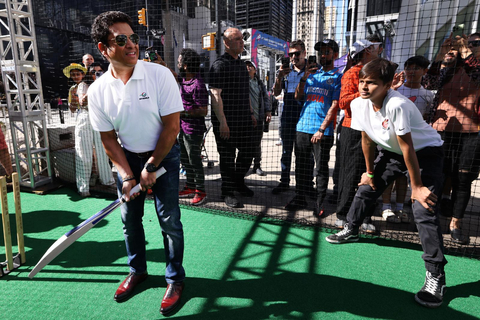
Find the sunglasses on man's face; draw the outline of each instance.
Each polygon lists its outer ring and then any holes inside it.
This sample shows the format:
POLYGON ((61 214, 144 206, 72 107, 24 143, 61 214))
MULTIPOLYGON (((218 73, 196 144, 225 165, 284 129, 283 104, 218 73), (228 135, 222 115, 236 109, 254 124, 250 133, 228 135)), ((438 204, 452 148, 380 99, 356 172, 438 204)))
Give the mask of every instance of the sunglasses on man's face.
POLYGON ((467 43, 473 47, 479 47, 480 45, 480 40, 476 40, 472 41, 470 41, 467 43))
POLYGON ((297 52, 292 52, 288 54, 291 59, 295 54, 295 57, 299 58, 298 57, 300 56, 301 52, 302 51, 295 51, 297 52))
POLYGON ((129 38, 136 46, 139 42, 139 35, 134 33, 127 37, 126 35, 121 34, 112 39, 109 39, 115 41, 116 44, 121 47, 125 46, 129 38))

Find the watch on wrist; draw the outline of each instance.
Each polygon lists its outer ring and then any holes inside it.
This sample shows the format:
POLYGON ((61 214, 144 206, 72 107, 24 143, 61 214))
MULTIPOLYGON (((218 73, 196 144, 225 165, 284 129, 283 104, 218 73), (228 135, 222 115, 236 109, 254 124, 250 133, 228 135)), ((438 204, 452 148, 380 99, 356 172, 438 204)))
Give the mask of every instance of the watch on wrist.
POLYGON ((144 167, 145 168, 147 172, 152 173, 150 172, 155 172, 157 171, 157 167, 152 163, 146 163, 144 167))

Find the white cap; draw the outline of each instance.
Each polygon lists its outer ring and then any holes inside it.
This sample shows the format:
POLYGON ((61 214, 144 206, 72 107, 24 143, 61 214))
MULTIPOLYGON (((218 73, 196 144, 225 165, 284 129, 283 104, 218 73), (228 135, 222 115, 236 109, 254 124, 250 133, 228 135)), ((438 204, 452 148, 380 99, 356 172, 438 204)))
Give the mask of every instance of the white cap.
POLYGON ((359 40, 355 42, 351 48, 350 46, 350 55, 353 59, 353 57, 367 48, 373 45, 379 45, 383 43, 379 42, 371 42, 367 40, 359 40))
POLYGON ((250 63, 257 71, 257 68, 254 62, 249 60, 245 60, 245 63, 250 63))

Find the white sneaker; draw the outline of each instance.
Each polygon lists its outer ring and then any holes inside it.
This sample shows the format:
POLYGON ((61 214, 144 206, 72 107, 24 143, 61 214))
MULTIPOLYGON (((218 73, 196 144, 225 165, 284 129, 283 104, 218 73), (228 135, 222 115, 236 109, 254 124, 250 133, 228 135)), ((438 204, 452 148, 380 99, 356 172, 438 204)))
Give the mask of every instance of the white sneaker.
POLYGON ((387 209, 382 211, 382 216, 385 221, 393 223, 400 223, 402 222, 400 217, 395 214, 391 209, 387 209))

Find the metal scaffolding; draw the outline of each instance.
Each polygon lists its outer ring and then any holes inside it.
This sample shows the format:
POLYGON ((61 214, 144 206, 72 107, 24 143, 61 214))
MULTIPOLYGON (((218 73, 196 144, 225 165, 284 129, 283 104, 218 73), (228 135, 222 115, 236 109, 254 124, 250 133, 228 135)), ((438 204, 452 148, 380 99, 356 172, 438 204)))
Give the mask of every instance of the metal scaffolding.
POLYGON ((48 142, 41 80, 31 0, 0 0, 0 60, 2 75, 4 83, 15 159, 16 169, 20 176, 20 185, 27 187, 34 188, 51 182, 51 172, 49 148, 48 142))

